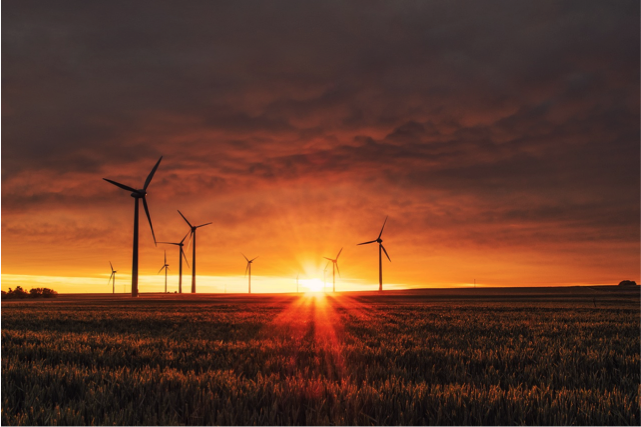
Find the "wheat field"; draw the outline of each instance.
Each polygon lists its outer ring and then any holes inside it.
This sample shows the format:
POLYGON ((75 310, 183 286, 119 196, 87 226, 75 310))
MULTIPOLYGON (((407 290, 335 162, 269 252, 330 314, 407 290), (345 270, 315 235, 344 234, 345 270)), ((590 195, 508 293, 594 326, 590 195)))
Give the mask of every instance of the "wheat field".
POLYGON ((639 292, 613 288, 446 290, 324 295, 144 295, 136 300, 124 295, 63 295, 51 301, 16 301, 2 302, 2 425, 506 425, 640 425, 639 406, 640 376, 640 339, 639 292))

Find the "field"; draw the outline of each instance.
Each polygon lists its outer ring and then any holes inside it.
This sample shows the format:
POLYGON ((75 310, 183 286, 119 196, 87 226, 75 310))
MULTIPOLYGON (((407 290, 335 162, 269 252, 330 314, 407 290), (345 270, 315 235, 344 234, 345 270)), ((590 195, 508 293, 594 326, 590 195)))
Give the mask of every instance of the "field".
POLYGON ((546 425, 640 425, 640 322, 639 289, 625 290, 614 287, 430 290, 328 295, 170 295, 144 294, 136 300, 123 295, 63 295, 51 301, 14 301, 2 303, 2 425, 157 425, 262 424, 292 425, 426 425, 431 424, 460 425, 531 424, 546 425))

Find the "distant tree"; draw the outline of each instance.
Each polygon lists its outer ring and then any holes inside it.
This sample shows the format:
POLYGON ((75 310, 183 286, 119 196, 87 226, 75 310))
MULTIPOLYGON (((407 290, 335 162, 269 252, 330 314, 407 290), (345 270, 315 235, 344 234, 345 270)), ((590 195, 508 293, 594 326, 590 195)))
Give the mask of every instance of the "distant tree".
POLYGON ((52 298, 57 296, 59 294, 55 290, 47 288, 43 288, 42 291, 42 297, 47 298, 52 298))
POLYGON ((29 295, 28 294, 21 286, 17 286, 14 290, 9 289, 8 296, 9 298, 20 299, 25 298, 29 295))
POLYGON ((40 297, 48 298, 57 297, 57 291, 47 288, 32 288, 28 293, 20 286, 18 286, 14 289, 9 288, 9 292, 2 291, 2 298, 7 299, 21 299, 29 297, 30 298, 42 298, 40 297))
POLYGON ((637 286, 637 285, 636 281, 628 280, 623 280, 617 285, 620 286, 637 286))

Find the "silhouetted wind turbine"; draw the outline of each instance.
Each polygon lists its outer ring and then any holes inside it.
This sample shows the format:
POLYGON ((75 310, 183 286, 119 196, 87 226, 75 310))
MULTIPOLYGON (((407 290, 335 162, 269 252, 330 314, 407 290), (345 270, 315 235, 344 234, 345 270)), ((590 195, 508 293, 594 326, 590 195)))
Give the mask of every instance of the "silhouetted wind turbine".
POLYGON ((157 245, 155 236, 146 200, 147 189, 162 159, 162 155, 149 174, 142 189, 137 190, 133 188, 105 178, 102 179, 118 187, 131 192, 131 196, 135 198, 134 228, 132 266, 132 297, 138 296, 138 246, 139 224, 139 200, 142 199, 144 208, 148 219, 155 245, 157 245))
POLYGON ((249 292, 251 295, 251 265, 254 260, 258 258, 258 256, 250 260, 243 254, 241 253, 246 260, 247 262, 247 266, 245 272, 245 274, 249 273, 249 292))
POLYGON ((115 273, 118 272, 114 270, 111 262, 109 262, 110 264, 111 270, 112 270, 108 283, 112 281, 113 278, 113 286, 112 293, 116 294, 115 293, 115 273))
POLYGON ((180 242, 176 243, 172 242, 157 242, 159 243, 175 245, 179 246, 180 251, 179 254, 179 293, 182 293, 182 260, 184 256, 184 258, 188 268, 190 266, 189 265, 185 254, 183 248, 185 239, 186 239, 190 232, 188 232, 183 238, 180 242))
POLYGON ((167 264, 166 251, 165 249, 164 254, 164 264, 161 268, 157 274, 159 274, 164 268, 165 272, 165 293, 167 293, 167 277, 168 269, 169 265, 167 264))
POLYGON ((326 259, 332 262, 333 266, 333 292, 335 292, 335 274, 337 270, 338 272, 340 277, 340 272, 338 266, 337 261, 341 253, 343 248, 341 248, 335 259, 327 258, 329 257, 323 257, 326 259))
POLYGON ((365 242, 357 245, 362 245, 374 243, 379 243, 379 291, 383 291, 382 284, 382 259, 381 248, 383 252, 384 251, 389 261, 392 262, 387 252, 382 244, 383 240, 381 238, 382 233, 386 222, 388 217, 386 216, 385 220, 378 237, 376 240, 365 242))
POLYGON ((196 226, 193 226, 179 210, 177 211, 186 222, 189 226, 191 230, 192 244, 193 245, 192 250, 193 250, 192 257, 192 282, 191 293, 196 293, 196 229, 212 224, 212 222, 207 223, 196 226))

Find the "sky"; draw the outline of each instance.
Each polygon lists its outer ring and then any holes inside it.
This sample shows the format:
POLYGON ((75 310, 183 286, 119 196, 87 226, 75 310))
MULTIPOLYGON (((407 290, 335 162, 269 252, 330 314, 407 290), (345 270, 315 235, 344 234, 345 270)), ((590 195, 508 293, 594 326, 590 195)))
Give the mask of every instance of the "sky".
MULTIPOLYGON (((624 278, 640 282, 639 1, 575 1, 352 1, 301 2, 297 1, 146 2, 16 1, 2 4, 2 230, 2 288, 48 286, 62 292, 111 292, 109 261, 113 262, 121 292, 130 287, 134 204, 128 193, 102 180, 108 178, 139 189, 159 157, 164 156, 149 188, 147 198, 157 240, 177 242, 189 231, 178 209, 194 224, 213 223, 197 231, 199 292, 246 292, 245 255, 253 259, 252 287, 255 292, 291 292, 297 278, 317 284, 324 279, 325 257, 334 258, 342 247, 336 290, 373 290, 378 288, 378 248, 358 243, 376 239, 387 216, 382 239, 392 261, 383 260, 383 282, 389 288, 484 286, 538 286, 616 284, 624 278)), ((177 289, 178 253, 176 246, 155 245, 143 212, 140 224, 140 292, 164 291, 163 250, 167 250, 170 292, 177 289)), ((187 266, 183 283, 191 283, 187 266)), ((331 287, 331 265, 325 274, 331 287)))

